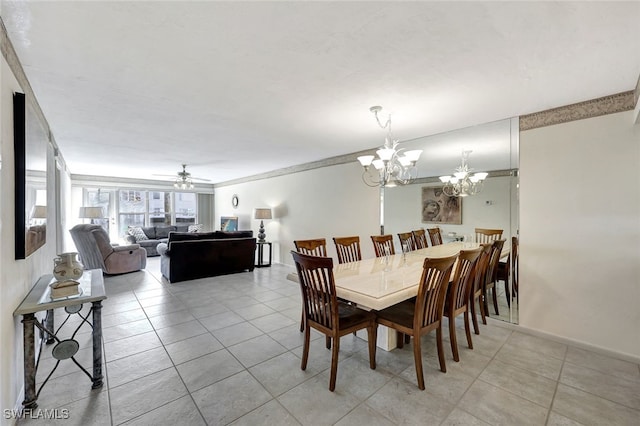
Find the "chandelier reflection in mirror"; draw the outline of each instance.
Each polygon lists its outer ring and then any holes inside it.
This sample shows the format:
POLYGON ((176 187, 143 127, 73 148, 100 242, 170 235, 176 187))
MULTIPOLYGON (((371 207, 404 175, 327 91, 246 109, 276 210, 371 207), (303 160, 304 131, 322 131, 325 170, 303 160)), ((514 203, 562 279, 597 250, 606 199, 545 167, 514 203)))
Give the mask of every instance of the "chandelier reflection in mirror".
POLYGON ((358 156, 358 160, 364 168, 362 177, 365 184, 372 187, 378 186, 385 187, 389 187, 411 183, 417 176, 417 170, 416 163, 420 156, 423 150, 413 150, 405 151, 401 148, 397 148, 399 141, 392 138, 391 125, 391 115, 389 115, 386 122, 382 124, 377 114, 382 110, 382 106, 373 106, 369 109, 375 116, 377 122, 380 127, 387 130, 384 146, 376 151, 378 158, 373 155, 358 156))
POLYGON ((443 191, 447 196, 462 197, 479 194, 478 193, 482 191, 484 179, 489 175, 485 172, 482 172, 471 174, 474 170, 468 166, 468 161, 469 155, 472 151, 462 151, 462 161, 460 166, 456 168, 456 172, 451 176, 442 176, 438 178, 444 183, 443 191))

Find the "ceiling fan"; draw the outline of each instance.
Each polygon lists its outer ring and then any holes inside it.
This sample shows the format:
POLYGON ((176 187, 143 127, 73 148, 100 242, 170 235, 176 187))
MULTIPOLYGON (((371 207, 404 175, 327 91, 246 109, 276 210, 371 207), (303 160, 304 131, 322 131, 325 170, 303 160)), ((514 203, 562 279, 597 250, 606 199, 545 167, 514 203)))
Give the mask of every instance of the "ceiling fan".
POLYGON ((174 186, 175 188, 186 189, 193 189, 194 187, 193 181, 211 182, 209 179, 202 178, 192 177, 190 173, 186 171, 186 164, 182 164, 182 171, 177 172, 177 174, 173 175, 168 175, 154 174, 154 176, 171 177, 175 179, 174 186))

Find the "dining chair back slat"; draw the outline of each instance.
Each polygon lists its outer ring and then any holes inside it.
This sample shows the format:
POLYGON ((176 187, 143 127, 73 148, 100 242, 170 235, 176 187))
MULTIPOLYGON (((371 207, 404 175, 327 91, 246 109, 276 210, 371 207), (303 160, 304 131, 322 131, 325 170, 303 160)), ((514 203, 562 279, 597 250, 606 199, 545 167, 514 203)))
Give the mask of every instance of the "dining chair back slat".
POLYGON ((414 251, 415 249, 415 243, 412 232, 407 232, 403 233, 398 233, 398 236, 402 250, 402 252, 407 252, 414 251))
POLYGON ((304 254, 315 256, 320 256, 327 257, 326 244, 326 240, 323 238, 319 238, 317 239, 299 240, 295 240, 294 243, 297 251, 304 254))
POLYGON ((431 246, 434 246, 443 244, 440 228, 429 228, 431 229, 427 229, 428 235, 429 233, 429 238, 431 242, 431 246))
POLYGON ((373 244, 376 257, 383 257, 389 255, 394 255, 395 253, 393 241, 393 238, 391 234, 383 235, 370 236, 373 244))
POLYGON ((495 229, 475 228, 475 239, 477 243, 491 243, 502 238, 503 230, 501 229, 495 229))
POLYGON ((427 248, 428 244, 426 236, 426 231, 423 229, 418 229, 420 230, 416 230, 412 231, 412 234, 415 246, 416 249, 420 249, 427 248))
POLYGON ((333 238, 338 256, 338 263, 342 264, 361 260, 360 239, 358 236, 350 236, 348 237, 335 237, 333 238))

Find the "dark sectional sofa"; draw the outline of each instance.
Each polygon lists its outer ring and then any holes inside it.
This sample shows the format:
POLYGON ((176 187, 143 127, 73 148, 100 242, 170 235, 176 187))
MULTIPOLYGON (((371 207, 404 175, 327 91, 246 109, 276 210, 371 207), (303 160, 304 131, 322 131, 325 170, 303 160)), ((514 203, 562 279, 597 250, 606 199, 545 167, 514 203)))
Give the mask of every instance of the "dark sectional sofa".
POLYGON ((161 273, 171 283, 213 276, 253 270, 255 263, 256 240, 253 236, 253 231, 242 231, 228 232, 216 231, 203 233, 192 233, 170 232, 167 243, 158 243, 157 250, 161 257, 161 273))
POLYGON ((132 235, 126 235, 125 238, 129 244, 139 244, 147 253, 147 257, 158 256, 159 254, 156 249, 157 245, 162 242, 167 242, 170 232, 188 232, 188 225, 179 225, 175 226, 166 226, 140 227, 148 239, 146 240, 138 240, 132 235))

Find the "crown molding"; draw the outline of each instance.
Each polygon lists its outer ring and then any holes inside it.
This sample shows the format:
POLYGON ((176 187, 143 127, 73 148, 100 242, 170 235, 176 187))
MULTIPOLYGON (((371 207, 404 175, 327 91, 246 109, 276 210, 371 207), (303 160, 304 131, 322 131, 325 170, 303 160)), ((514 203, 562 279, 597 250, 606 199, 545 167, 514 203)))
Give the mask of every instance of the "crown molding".
POLYGON ((633 110, 635 105, 634 96, 634 91, 627 91, 625 92, 551 109, 521 116, 519 120, 520 127, 520 131, 522 131, 589 118, 626 111, 633 110))

